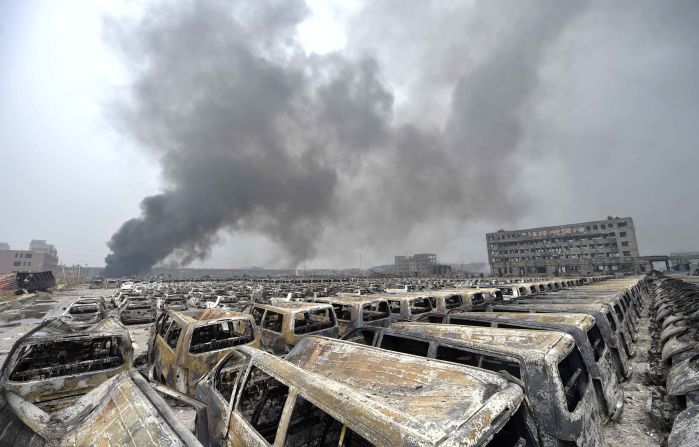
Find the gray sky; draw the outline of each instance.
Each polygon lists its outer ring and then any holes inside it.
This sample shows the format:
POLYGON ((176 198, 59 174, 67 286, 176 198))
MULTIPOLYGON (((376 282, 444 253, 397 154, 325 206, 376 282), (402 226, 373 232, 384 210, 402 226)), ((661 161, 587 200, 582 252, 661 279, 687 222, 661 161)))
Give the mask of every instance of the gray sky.
MULTIPOLYGON (((388 0, 380 2, 309 2, 308 12, 299 5, 290 24, 292 37, 307 56, 301 61, 273 60, 284 74, 311 69, 354 74, 346 84, 356 96, 342 97, 336 83, 329 103, 322 86, 307 82, 302 87, 318 97, 306 105, 326 108, 324 117, 312 116, 319 130, 297 140, 310 146, 326 140, 328 128, 338 135, 318 157, 319 173, 340 171, 327 197, 335 206, 307 211, 314 219, 299 218, 302 229, 287 235, 274 220, 298 217, 279 213, 277 204, 261 196, 266 215, 223 216, 216 240, 192 266, 288 265, 291 251, 307 250, 291 243, 310 229, 318 234, 314 257, 305 261, 308 267, 357 266, 361 251, 364 266, 392 262, 392 255, 431 251, 448 263, 487 260, 483 233, 503 228, 550 225, 615 216, 634 216, 642 255, 699 248, 696 236, 699 153, 699 52, 699 4, 693 1, 647 1, 581 2, 574 8, 554 8, 555 2, 461 2, 388 0), (383 107, 373 123, 359 122, 355 125, 383 128, 360 142, 350 138, 363 133, 348 127, 350 135, 342 137, 344 117, 364 116, 362 88, 377 94, 365 104, 383 107), (416 182, 400 180, 407 171, 416 182), (324 118, 341 117, 329 126, 324 118)), ((55 243, 64 262, 103 265, 108 241, 124 222, 140 215, 140 200, 181 184, 161 155, 172 154, 135 131, 136 106, 116 124, 113 112, 133 94, 132 86, 149 79, 128 63, 129 58, 168 66, 158 48, 134 45, 127 36, 105 38, 103 16, 118 17, 110 23, 134 25, 133 40, 164 32, 175 41, 179 27, 152 28, 145 22, 122 22, 122 16, 138 16, 145 10, 141 2, 39 1, 8 0, 0 3, 0 160, 4 176, 0 210, 12 219, 0 219, 0 240, 22 249, 34 237, 55 243)), ((231 34, 230 44, 256 45, 249 28, 245 39, 231 34)), ((225 75, 225 65, 210 59, 193 60, 193 66, 212 64, 225 75)), ((301 181, 312 173, 279 171, 301 181)))

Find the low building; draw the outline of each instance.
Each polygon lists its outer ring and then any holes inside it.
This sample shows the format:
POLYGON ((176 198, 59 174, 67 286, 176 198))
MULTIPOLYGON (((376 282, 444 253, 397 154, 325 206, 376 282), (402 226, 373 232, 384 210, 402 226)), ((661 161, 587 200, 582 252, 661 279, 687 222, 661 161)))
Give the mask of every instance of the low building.
POLYGON ((396 273, 401 276, 419 276, 442 275, 449 273, 451 271, 451 267, 447 265, 438 264, 436 254, 426 253, 421 254, 416 254, 412 256, 395 256, 394 261, 394 265, 396 273))
POLYGON ((56 272, 58 268, 58 257, 56 248, 52 244, 47 244, 45 240, 32 240, 30 246, 30 250, 12 250, 8 244, 3 244, 4 248, 0 249, 0 274, 16 272, 36 272, 51 271, 56 272))
POLYGON ((644 261, 640 257, 632 217, 620 218, 611 216, 604 220, 519 230, 501 230, 486 235, 489 261, 492 274, 499 276, 533 276, 627 272, 638 272, 644 268, 644 261))

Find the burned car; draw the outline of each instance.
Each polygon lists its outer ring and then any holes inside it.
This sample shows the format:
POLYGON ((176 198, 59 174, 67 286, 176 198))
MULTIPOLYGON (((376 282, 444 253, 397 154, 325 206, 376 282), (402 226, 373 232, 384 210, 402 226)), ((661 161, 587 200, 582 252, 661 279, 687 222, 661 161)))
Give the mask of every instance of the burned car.
POLYGON ((193 396, 196 382, 233 348, 242 345, 260 346, 260 339, 251 315, 214 309, 200 311, 191 317, 175 311, 166 311, 161 314, 152 328, 149 340, 147 357, 152 367, 153 378, 182 393, 193 396))
POLYGON ((533 419, 538 429, 539 439, 542 446, 574 445, 579 446, 596 446, 601 432, 601 419, 594 388, 591 384, 591 377, 583 359, 571 336, 562 332, 463 326, 459 325, 398 322, 387 328, 363 328, 348 333, 343 339, 395 351, 491 370, 522 386, 525 391, 528 417, 533 419))
POLYGON ((388 326, 390 323, 390 314, 388 302, 383 299, 376 299, 369 296, 347 296, 343 297, 330 297, 314 298, 313 302, 328 303, 333 306, 339 326, 339 335, 341 336, 353 329, 366 326, 388 326))
POLYGON ((518 328, 542 330, 553 330, 567 333, 573 337, 591 375, 597 396, 601 399, 602 407, 608 418, 616 421, 621 415, 624 404, 624 394, 617 384, 617 377, 611 353, 605 344, 599 328, 592 317, 586 314, 564 313, 557 314, 553 313, 477 312, 461 312, 448 314, 445 323, 478 326, 506 328, 518 328))
POLYGON ((610 349, 619 381, 629 380, 634 372, 629 357, 628 352, 630 348, 626 344, 626 339, 621 332, 617 319, 609 305, 599 303, 567 304, 543 304, 492 305, 492 310, 498 312, 519 312, 542 313, 584 313, 592 316, 602 335, 605 345, 610 349))
POLYGON ((413 321, 425 317, 429 314, 435 312, 428 294, 387 294, 385 295, 375 296, 375 298, 379 297, 388 300, 391 316, 391 321, 413 321))
POLYGON ((108 312, 103 298, 99 297, 82 297, 77 299, 66 308, 60 319, 67 324, 76 328, 82 329, 94 325, 108 316, 108 312))
POLYGON ((462 446, 525 447, 537 445, 527 427, 522 409, 523 396, 521 388, 496 374, 484 370, 396 353, 317 336, 307 336, 283 360, 265 352, 248 347, 237 348, 197 385, 197 398, 207 404, 210 438, 213 446, 329 446, 355 447, 382 446, 462 446))
POLYGON ((311 334, 327 336, 337 338, 339 329, 335 313, 332 305, 324 303, 294 302, 279 302, 272 304, 256 304, 249 309, 261 334, 261 345, 266 351, 279 355, 285 354, 304 337, 311 334))
POLYGON ((113 318, 107 318, 83 331, 77 330, 59 319, 47 320, 18 340, 8 354, 0 372, 0 387, 7 392, 13 393, 45 411, 50 412, 56 411, 71 405, 78 397, 87 393, 111 377, 130 368, 133 363, 133 350, 130 336, 127 330, 113 318))
MULTIPOLYGON (((126 446, 185 446, 198 447, 208 444, 208 431, 197 430, 198 439, 176 417, 165 401, 135 369, 129 369, 114 376, 73 402, 71 406, 49 414, 26 399, 0 386, 0 446, 58 446, 85 447, 97 445, 126 446)), ((203 406, 197 405, 196 410, 196 424, 206 426, 206 414, 203 406)))
POLYGON ((164 294, 163 297, 158 298, 156 306, 158 310, 165 310, 182 311, 187 310, 187 302, 184 296, 180 294, 164 294))
POLYGON ((118 312, 120 320, 125 324, 149 323, 155 321, 156 317, 156 309, 151 299, 140 297, 128 297, 121 302, 118 312))

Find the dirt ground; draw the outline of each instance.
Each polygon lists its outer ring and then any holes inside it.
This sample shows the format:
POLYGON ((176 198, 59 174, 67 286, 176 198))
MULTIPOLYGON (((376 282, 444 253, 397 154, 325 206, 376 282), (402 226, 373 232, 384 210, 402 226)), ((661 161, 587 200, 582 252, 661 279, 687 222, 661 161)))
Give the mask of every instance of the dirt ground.
POLYGON ((604 447, 656 447, 661 446, 666 435, 658 431, 653 425, 647 414, 646 408, 651 389, 643 383, 648 366, 648 351, 650 344, 648 309, 649 304, 647 304, 638 323, 638 339, 635 344, 637 354, 631 360, 634 372, 632 379, 621 384, 625 397, 625 404, 622 416, 619 422, 608 424, 603 431, 604 438, 600 445, 604 447))

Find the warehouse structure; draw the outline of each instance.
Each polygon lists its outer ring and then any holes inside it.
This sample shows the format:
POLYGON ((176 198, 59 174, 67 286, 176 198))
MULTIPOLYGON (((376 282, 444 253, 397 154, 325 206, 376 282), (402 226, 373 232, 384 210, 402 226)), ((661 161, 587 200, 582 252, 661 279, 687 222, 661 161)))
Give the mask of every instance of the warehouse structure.
POLYGON ((610 216, 605 220, 519 230, 501 230, 486 235, 489 261, 492 274, 499 276, 517 276, 607 273, 624 272, 637 272, 645 269, 647 262, 640 258, 632 217, 619 218, 610 216))

